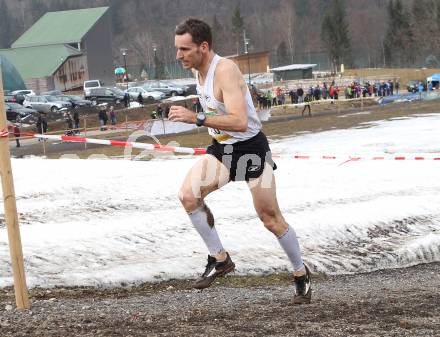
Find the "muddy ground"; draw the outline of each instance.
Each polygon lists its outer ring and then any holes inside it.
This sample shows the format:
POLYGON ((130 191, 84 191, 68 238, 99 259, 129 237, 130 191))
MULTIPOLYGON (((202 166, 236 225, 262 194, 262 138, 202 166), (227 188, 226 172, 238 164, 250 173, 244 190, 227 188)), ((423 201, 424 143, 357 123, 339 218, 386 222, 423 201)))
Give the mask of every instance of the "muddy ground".
POLYGON ((218 337, 241 336, 402 336, 420 337, 439 336, 440 326, 440 262, 403 269, 379 271, 367 274, 333 276, 315 275, 313 287, 314 292, 312 304, 299 306, 292 305, 292 287, 289 275, 284 274, 261 277, 228 277, 205 291, 192 290, 190 281, 174 281, 158 284, 146 284, 141 286, 111 289, 74 288, 68 289, 32 289, 32 306, 30 310, 21 312, 13 309, 13 297, 10 290, 0 292, 0 333, 1 337, 16 336, 126 336, 209 336, 218 337))

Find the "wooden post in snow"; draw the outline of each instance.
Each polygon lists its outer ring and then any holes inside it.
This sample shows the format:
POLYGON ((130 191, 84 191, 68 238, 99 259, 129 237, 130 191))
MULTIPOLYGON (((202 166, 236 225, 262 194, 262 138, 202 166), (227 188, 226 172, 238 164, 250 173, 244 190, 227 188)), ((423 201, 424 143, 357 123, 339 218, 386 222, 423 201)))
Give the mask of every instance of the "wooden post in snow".
MULTIPOLYGON (((87 138, 87 116, 85 116, 84 119, 84 137, 87 138)), ((87 142, 84 142, 84 145, 86 151, 87 149, 87 142)))
MULTIPOLYGON (((41 139, 41 140, 43 148, 43 155, 46 156, 46 139, 45 138, 41 139)), ((43 134, 45 134, 44 127, 42 124, 41 129, 41 134, 45 135, 43 134)))
MULTIPOLYGON (((0 137, 0 173, 1 175, 5 214, 5 219, 7 228, 13 275, 16 304, 18 309, 28 309, 30 306, 25 274, 21 241, 18 219, 11 164, 9 146, 9 137, 0 137)), ((0 132, 8 131, 5 109, 3 87, 2 71, 0 63, 0 132)))

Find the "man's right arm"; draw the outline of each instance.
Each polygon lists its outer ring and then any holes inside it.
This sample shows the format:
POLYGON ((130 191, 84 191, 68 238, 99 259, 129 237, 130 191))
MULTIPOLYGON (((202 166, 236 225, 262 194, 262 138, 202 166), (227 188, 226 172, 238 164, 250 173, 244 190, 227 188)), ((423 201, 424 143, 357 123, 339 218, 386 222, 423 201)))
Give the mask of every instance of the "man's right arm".
MULTIPOLYGON (((203 126, 226 131, 242 132, 246 131, 248 123, 245 97, 247 90, 243 77, 235 63, 229 60, 222 60, 218 65, 216 71, 215 86, 221 89, 222 98, 225 105, 226 111, 226 115, 207 115, 203 126)), ((192 111, 180 106, 172 106, 170 112, 169 118, 173 121, 196 124, 196 115, 192 111)))
POLYGON ((235 63, 231 60, 223 59, 218 65, 216 70, 215 87, 220 89, 223 102, 226 110, 226 115, 213 115, 207 116, 205 124, 206 126, 226 131, 243 132, 247 130, 248 124, 248 120, 246 102, 245 98, 248 90, 247 86, 240 71, 235 63))

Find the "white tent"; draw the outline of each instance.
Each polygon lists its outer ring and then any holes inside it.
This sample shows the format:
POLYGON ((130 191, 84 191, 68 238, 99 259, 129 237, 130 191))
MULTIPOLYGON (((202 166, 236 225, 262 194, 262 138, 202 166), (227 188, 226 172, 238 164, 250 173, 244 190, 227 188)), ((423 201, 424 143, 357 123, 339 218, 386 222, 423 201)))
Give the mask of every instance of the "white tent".
POLYGON ((440 82, 440 73, 435 73, 437 74, 434 74, 429 77, 427 77, 427 82, 440 82))

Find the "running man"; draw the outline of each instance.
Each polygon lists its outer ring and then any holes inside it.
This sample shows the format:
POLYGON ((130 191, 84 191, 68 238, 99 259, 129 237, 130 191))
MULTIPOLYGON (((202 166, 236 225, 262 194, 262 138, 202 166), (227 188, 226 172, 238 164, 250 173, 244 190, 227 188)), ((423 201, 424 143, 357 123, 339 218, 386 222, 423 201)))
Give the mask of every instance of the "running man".
POLYGON ((217 277, 223 276, 234 270, 235 266, 226 250, 224 249, 214 225, 214 217, 203 199, 210 193, 220 188, 231 181, 246 181, 252 194, 255 210, 267 229, 275 235, 293 266, 293 278, 295 285, 294 304, 311 303, 311 283, 309 269, 303 264, 299 244, 294 229, 288 225, 282 215, 277 202, 275 182, 273 171, 277 168, 271 157, 270 150, 266 136, 261 131, 261 124, 256 113, 249 90, 239 69, 233 61, 218 56, 212 49, 212 34, 209 25, 199 19, 188 19, 176 27, 175 35, 176 57, 186 69, 193 69, 197 82, 197 91, 203 110, 195 112, 181 106, 171 106, 169 116, 171 121, 189 123, 207 127, 213 139, 204 156, 190 169, 179 192, 179 198, 192 223, 209 250, 208 261, 205 271, 194 283, 194 288, 201 289, 209 287, 217 277))

